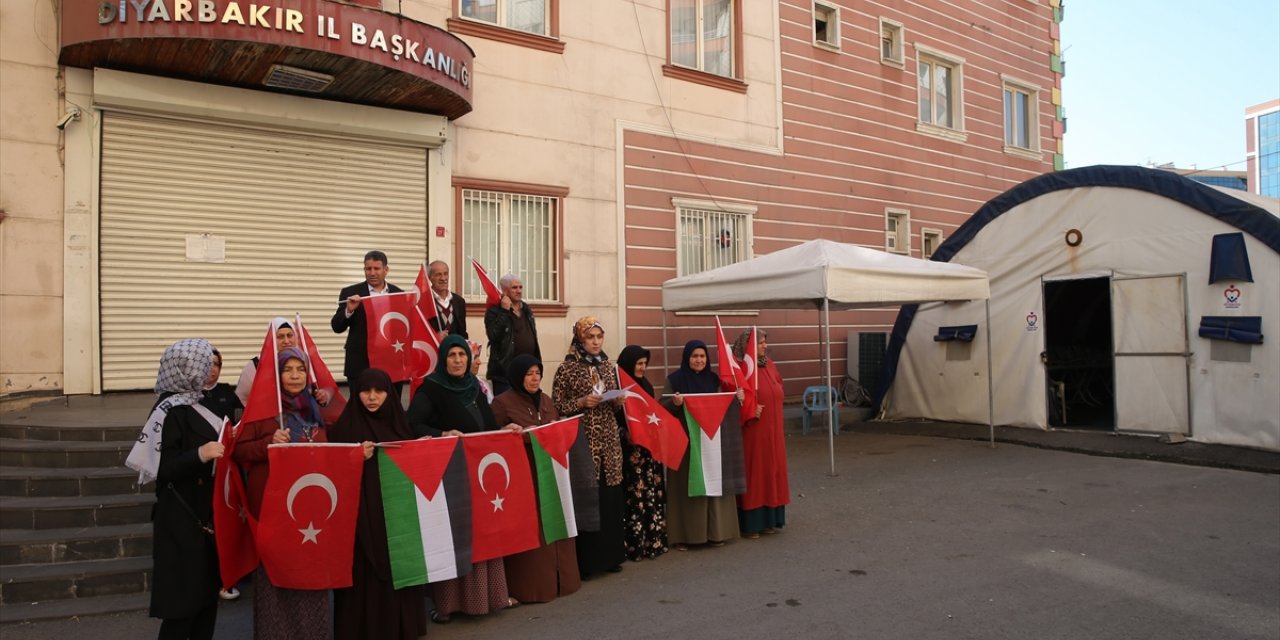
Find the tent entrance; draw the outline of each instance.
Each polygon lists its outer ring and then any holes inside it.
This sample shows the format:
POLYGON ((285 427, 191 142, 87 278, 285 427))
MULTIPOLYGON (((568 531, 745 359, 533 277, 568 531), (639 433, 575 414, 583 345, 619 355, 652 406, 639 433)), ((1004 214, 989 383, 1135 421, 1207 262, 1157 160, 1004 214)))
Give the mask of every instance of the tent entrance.
POLYGON ((1189 379, 1189 350, 1186 320, 1186 279, 1184 274, 1114 277, 1111 292, 1113 315, 1116 386, 1120 392, 1116 399, 1116 429, 1126 431, 1186 435, 1190 434, 1189 379))
POLYGON ((1046 281, 1042 282, 1044 303, 1043 318, 1045 349, 1042 355, 1046 373, 1049 426, 1106 430, 1115 430, 1115 361, 1112 336, 1112 305, 1110 276, 1079 279, 1046 281))

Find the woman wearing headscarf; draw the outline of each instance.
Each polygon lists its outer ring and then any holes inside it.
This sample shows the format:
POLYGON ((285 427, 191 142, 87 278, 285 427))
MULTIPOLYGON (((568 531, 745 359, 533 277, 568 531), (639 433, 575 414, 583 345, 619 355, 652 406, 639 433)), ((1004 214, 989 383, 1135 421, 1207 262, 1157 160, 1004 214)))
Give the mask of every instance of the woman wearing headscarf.
MULTIPOLYGON (((276 350, 277 354, 290 347, 300 348, 300 339, 294 328, 286 318, 278 316, 271 320, 272 331, 276 341, 276 350)), ((235 393, 242 406, 247 406, 250 395, 259 365, 259 356, 254 356, 243 368, 235 387, 235 393)), ((322 389, 312 386, 311 392, 320 406, 327 406, 330 400, 337 391, 336 389, 322 389)))
MULTIPOLYGON (((576 592, 581 585, 574 539, 563 539, 553 543, 504 558, 508 586, 511 596, 522 602, 545 602, 576 592)), ((498 395, 493 402, 492 409, 498 424, 514 423, 526 428, 557 421, 559 417, 551 398, 540 390, 543 374, 543 364, 531 354, 520 354, 513 359, 507 371, 511 389, 498 395)), ((533 464, 531 447, 526 441, 526 450, 529 455, 531 468, 533 464)))
MULTIPOLYGON (((679 469, 668 469, 667 497, 668 539, 677 550, 688 550, 688 545, 708 543, 714 546, 723 545, 724 541, 739 535, 735 498, 731 495, 712 497, 689 497, 689 455, 687 451, 679 469)), ((666 384, 666 391, 675 395, 663 403, 683 424, 683 394, 716 393, 721 391, 721 381, 712 369, 706 344, 699 340, 691 340, 684 347, 680 368, 669 375, 666 384)), ((739 401, 743 394, 739 390, 739 401)))
POLYGON ((212 528, 213 476, 214 460, 222 457, 224 451, 210 413, 197 408, 212 365, 213 351, 207 340, 182 340, 168 347, 162 356, 155 389, 158 396, 152 418, 162 421, 159 461, 156 470, 156 501, 153 511, 153 582, 149 615, 162 619, 159 639, 212 639, 215 625, 220 581, 217 554, 212 528))
MULTIPOLYGON (((309 359, 298 347, 287 347, 278 352, 277 363, 282 411, 279 418, 270 418, 243 424, 240 428, 232 455, 245 472, 246 504, 251 515, 258 518, 269 472, 267 451, 270 444, 309 442, 327 442, 325 425, 308 378, 309 359)), ((301 590, 278 588, 271 584, 261 565, 253 574, 254 602, 254 636, 255 640, 329 638, 332 625, 327 590, 301 590)))
POLYGON ((618 572, 625 557, 623 533, 622 457, 619 426, 614 413, 615 407, 603 402, 603 393, 618 388, 616 370, 603 349, 604 329, 594 316, 584 316, 574 324, 571 346, 554 379, 552 396, 557 411, 564 417, 578 415, 587 437, 597 475, 600 524, 599 532, 580 531, 576 539, 579 570, 583 577, 603 571, 618 572))
MULTIPOLYGON (((624 538, 627 558, 633 561, 657 557, 668 551, 667 534, 665 485, 662 465, 655 461, 647 449, 629 442, 624 428, 623 450, 624 458, 624 485, 625 507, 624 538)), ((618 366, 635 380, 643 393, 654 396, 654 389, 645 375, 651 352, 638 345, 627 345, 618 357, 618 366)), ((626 425, 625 417, 618 422, 626 425)))
MULTIPOLYGON (((392 577, 378 463, 370 454, 364 465, 355 533, 355 549, 351 587, 334 590, 335 640, 355 640, 367 638, 414 640, 426 633, 425 598, 428 590, 422 585, 395 589, 392 577)), ((380 369, 366 369, 353 380, 350 389, 353 397, 329 432, 330 442, 363 442, 371 455, 373 443, 409 440, 413 438, 405 413, 389 375, 380 369)))
MULTIPOLYGON (((785 505, 789 503, 789 488, 784 434, 783 405, 784 394, 782 380, 776 367, 767 355, 767 331, 757 329, 757 356, 758 388, 756 394, 756 407, 743 409, 743 441, 748 490, 737 497, 739 525, 742 535, 753 540, 761 534, 774 534, 785 525, 785 505)), ((735 357, 740 360, 745 357, 746 348, 751 338, 751 330, 746 330, 738 337, 732 348, 735 357)))
MULTIPOLYGON (((435 371, 429 375, 413 396, 408 413, 409 429, 415 437, 461 436, 465 434, 496 430, 498 424, 472 370, 471 362, 473 353, 466 339, 457 334, 451 334, 441 342, 435 371)), ((470 573, 462 577, 430 584, 434 605, 430 618, 437 623, 449 623, 452 614, 459 612, 471 615, 481 615, 520 604, 509 596, 503 559, 497 558, 473 564, 470 573)), ((519 425, 509 424, 502 429, 521 432, 519 425)))

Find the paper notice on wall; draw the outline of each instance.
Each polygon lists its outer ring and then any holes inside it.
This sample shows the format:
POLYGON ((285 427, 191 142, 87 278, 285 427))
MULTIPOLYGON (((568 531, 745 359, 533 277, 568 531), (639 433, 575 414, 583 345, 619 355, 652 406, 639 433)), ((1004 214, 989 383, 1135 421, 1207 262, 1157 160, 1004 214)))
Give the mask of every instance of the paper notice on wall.
POLYGON ((225 263, 225 237, 206 234, 187 234, 185 238, 186 244, 186 262, 225 263))

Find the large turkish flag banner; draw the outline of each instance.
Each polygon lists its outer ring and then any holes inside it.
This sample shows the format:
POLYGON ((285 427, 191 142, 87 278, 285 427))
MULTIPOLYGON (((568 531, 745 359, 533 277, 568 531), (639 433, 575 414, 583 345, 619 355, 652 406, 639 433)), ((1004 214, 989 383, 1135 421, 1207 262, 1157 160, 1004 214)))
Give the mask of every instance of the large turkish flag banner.
POLYGON ((538 547, 540 543, 539 522, 531 472, 522 435, 504 431, 463 436, 462 442, 471 479, 472 495, 472 562, 479 562, 521 552, 538 547))
POLYGON ((264 493, 256 535, 256 546, 269 579, 276 587, 313 590, 348 587, 352 585, 352 574, 355 529, 364 459, 360 444, 334 443, 270 444, 268 451, 270 473, 264 493))

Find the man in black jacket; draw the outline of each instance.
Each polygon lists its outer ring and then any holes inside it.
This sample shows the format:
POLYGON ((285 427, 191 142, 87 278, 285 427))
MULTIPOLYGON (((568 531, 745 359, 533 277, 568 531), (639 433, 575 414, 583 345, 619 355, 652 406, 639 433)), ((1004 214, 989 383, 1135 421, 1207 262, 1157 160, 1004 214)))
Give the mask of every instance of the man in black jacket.
POLYGON ((341 333, 349 329, 344 348, 345 354, 343 373, 349 382, 370 365, 367 348, 367 320, 361 301, 364 297, 402 292, 400 288, 386 282, 386 276, 389 271, 387 256, 382 251, 374 250, 368 252, 364 258, 365 281, 345 287, 339 294, 338 307, 331 321, 331 327, 335 333, 341 333))
POLYGON ((429 323, 432 329, 436 331, 440 340, 450 334, 457 334, 465 338, 469 338, 466 327, 466 304, 461 295, 451 292, 449 286, 450 269, 446 262, 438 260, 428 265, 428 278, 437 315, 429 323))
POLYGON ((487 376, 491 382, 495 397, 521 382, 507 380, 507 371, 512 360, 516 355, 527 353, 541 360, 534 317, 531 308, 522 301, 523 283, 513 274, 506 274, 499 280, 503 293, 500 303, 489 308, 485 314, 486 331, 489 342, 490 355, 487 376))

